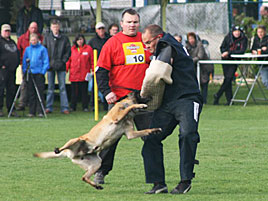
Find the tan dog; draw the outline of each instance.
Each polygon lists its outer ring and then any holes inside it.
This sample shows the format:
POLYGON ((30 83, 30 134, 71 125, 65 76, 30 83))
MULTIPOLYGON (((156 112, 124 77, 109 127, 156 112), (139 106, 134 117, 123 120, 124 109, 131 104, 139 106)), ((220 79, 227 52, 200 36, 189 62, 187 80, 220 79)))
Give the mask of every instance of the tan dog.
POLYGON ((128 139, 132 139, 144 136, 151 134, 156 134, 162 131, 160 128, 147 129, 138 131, 134 131, 133 119, 137 110, 147 108, 147 104, 137 104, 136 97, 134 93, 130 93, 126 98, 119 102, 114 105, 114 106, 100 122, 95 126, 86 134, 74 139, 69 140, 64 146, 60 148, 56 148, 54 152, 43 152, 34 154, 35 157, 44 158, 52 158, 67 157, 71 159, 73 163, 78 165, 86 171, 82 178, 82 180, 91 185, 97 189, 103 189, 103 187, 91 180, 90 181, 90 177, 100 168, 102 160, 99 156, 99 152, 107 148, 113 144, 118 139, 125 134, 128 139))

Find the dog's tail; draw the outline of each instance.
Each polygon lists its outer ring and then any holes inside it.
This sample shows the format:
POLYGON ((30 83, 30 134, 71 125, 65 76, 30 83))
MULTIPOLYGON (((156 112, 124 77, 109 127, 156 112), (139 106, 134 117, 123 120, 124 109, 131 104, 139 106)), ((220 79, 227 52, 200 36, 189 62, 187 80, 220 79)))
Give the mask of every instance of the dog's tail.
POLYGON ((62 152, 59 154, 54 153, 56 152, 42 152, 40 153, 34 153, 33 156, 35 157, 47 159, 50 158, 60 158, 68 156, 64 153, 66 152, 62 152))

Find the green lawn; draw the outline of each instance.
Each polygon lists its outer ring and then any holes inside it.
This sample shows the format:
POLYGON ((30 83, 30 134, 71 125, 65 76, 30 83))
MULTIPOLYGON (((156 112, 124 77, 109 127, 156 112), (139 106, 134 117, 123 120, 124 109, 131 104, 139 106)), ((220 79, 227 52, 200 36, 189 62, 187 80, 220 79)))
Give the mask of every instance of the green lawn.
MULTIPOLYGON (((35 158, 31 155, 36 152, 53 150, 55 147, 62 146, 68 139, 82 135, 95 125, 93 113, 76 112, 69 115, 63 115, 56 111, 45 119, 36 118, 30 119, 25 117, 17 118, 0 118, 0 152, 1 156, 0 165, 0 200, 7 201, 11 200, 22 201, 69 201, 92 200, 100 201, 161 200, 214 201, 228 200, 239 201, 268 200, 267 183, 268 179, 267 166, 268 141, 267 104, 263 103, 255 105, 251 100, 247 107, 242 107, 241 103, 230 107, 221 105, 217 106, 212 105, 212 95, 217 90, 219 86, 210 85, 208 104, 204 106, 200 122, 199 131, 201 138, 201 142, 198 147, 197 155, 200 165, 195 167, 196 177, 193 181, 192 189, 187 195, 173 195, 169 194, 151 195, 145 195, 144 192, 150 189, 151 185, 145 184, 144 173, 141 154, 142 140, 138 139, 130 141, 123 137, 119 144, 116 154, 114 168, 106 179, 107 184, 103 185, 104 189, 99 192, 80 180, 84 171, 67 159, 41 159, 35 158)), ((164 141, 166 180, 169 190, 176 186, 179 179, 178 164, 178 130, 176 129, 173 134, 164 141)), ((244 87, 241 94, 245 95, 246 90, 244 87)), ((224 96, 220 103, 225 103, 224 96)), ((101 112, 101 116, 105 113, 101 112)))

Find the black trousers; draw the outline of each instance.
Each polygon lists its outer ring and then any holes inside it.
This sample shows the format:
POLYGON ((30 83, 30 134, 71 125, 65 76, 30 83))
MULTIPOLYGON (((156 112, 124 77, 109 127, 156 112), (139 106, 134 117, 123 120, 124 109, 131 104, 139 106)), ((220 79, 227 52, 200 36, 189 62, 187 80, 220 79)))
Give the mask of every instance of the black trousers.
POLYGON ((79 92, 81 92, 81 96, 82 108, 84 109, 88 109, 89 100, 88 91, 88 82, 86 81, 82 82, 71 82, 71 107, 75 112, 76 108, 79 95, 79 92))
POLYGON ((232 81, 234 77, 235 73, 237 69, 237 65, 229 65, 223 64, 222 66, 223 68, 224 80, 220 88, 216 94, 219 99, 225 91, 226 98, 227 102, 227 103, 231 103, 230 102, 233 96, 232 89, 232 81))
MULTIPOLYGON (((114 157, 117 145, 121 138, 120 138, 110 147, 109 148, 104 150, 100 153, 100 157, 102 158, 102 164, 98 171, 96 172, 100 172, 104 175, 108 175, 109 171, 111 171, 113 167, 114 157)), ((137 114, 134 118, 134 122, 136 126, 137 130, 141 130, 149 128, 151 121, 152 116, 152 112, 147 112, 145 113, 137 114)))
POLYGON ((202 97, 199 95, 195 96, 191 96, 178 99, 180 100, 175 100, 168 104, 162 104, 162 106, 154 112, 150 128, 162 128, 162 133, 158 135, 150 135, 145 138, 144 143, 142 150, 142 154, 144 162, 145 174, 147 183, 152 183, 161 182, 165 183, 165 172, 164 163, 163 146, 162 141, 173 132, 177 125, 180 125, 179 132, 179 139, 180 161, 180 174, 181 180, 191 180, 194 176, 193 170, 197 147, 197 145, 200 141, 198 130, 199 115, 200 115, 202 108, 202 97))
POLYGON ((0 110, 4 109, 3 108, 4 102, 4 95, 6 90, 6 106, 8 111, 10 111, 12 105, 16 92, 16 87, 15 83, 16 75, 16 71, 9 71, 0 67, 0 110))
POLYGON ((43 74, 29 74, 29 79, 27 83, 27 91, 29 99, 29 113, 35 115, 36 113, 41 114, 43 114, 42 108, 34 85, 33 80, 35 81, 37 89, 39 93, 43 104, 44 104, 44 96, 45 82, 45 78, 43 74))

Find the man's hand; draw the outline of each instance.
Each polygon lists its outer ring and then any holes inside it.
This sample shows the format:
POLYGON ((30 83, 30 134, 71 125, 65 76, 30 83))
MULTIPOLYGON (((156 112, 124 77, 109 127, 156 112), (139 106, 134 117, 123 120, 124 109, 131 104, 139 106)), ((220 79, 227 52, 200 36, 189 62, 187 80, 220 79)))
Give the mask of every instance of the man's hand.
POLYGON ((267 50, 267 47, 265 46, 261 48, 264 52, 265 51, 267 50))
POLYGON ((257 55, 257 51, 256 50, 252 50, 252 54, 257 55))
POLYGON ((227 50, 226 52, 223 52, 221 56, 224 58, 227 58, 229 54, 227 50))
POLYGON ((105 96, 105 98, 108 104, 111 104, 116 102, 117 98, 114 92, 111 92, 105 96))

